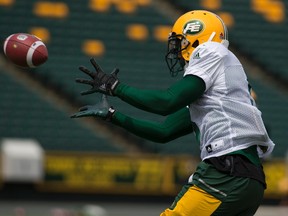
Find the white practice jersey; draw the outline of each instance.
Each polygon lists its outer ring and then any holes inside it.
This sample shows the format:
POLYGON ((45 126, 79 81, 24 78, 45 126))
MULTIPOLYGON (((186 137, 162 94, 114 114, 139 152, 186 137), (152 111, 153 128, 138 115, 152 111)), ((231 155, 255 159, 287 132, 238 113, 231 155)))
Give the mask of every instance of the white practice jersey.
POLYGON ((202 97, 190 105, 190 111, 191 119, 197 126, 200 132, 200 147, 202 160, 212 157, 219 156, 238 150, 244 149, 253 145, 258 145, 258 153, 261 158, 271 153, 274 147, 274 143, 270 139, 265 128, 261 115, 261 113, 255 105, 254 101, 249 92, 247 77, 241 64, 235 55, 220 43, 214 42, 207 42, 200 45, 193 51, 189 64, 185 70, 184 76, 191 75, 195 75, 203 79, 206 85, 206 89, 202 97))

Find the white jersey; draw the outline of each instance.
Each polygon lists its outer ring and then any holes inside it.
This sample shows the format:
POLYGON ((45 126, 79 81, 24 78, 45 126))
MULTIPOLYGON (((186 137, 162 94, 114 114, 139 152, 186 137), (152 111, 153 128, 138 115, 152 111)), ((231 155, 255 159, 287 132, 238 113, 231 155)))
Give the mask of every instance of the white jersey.
POLYGON ((185 70, 184 76, 189 75, 195 75, 203 79, 206 85, 205 91, 202 97, 190 105, 190 109, 191 121, 197 125, 200 133, 200 148, 202 160, 212 157, 219 156, 238 150, 244 149, 253 145, 258 145, 258 153, 261 158, 271 153, 274 147, 274 143, 270 139, 265 128, 260 112, 254 104, 254 101, 249 92, 247 77, 241 64, 234 54, 228 50, 225 46, 220 43, 214 42, 207 42, 200 45, 193 51, 189 64, 185 70))

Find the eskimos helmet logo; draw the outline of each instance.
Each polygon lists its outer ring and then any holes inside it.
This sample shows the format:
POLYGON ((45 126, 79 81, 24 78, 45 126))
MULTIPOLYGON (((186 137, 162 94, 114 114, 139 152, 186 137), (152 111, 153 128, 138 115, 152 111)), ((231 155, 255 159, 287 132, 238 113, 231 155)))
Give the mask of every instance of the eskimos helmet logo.
POLYGON ((194 20, 187 22, 184 26, 183 30, 183 34, 187 34, 194 35, 199 33, 203 30, 204 26, 204 24, 199 20, 194 20))

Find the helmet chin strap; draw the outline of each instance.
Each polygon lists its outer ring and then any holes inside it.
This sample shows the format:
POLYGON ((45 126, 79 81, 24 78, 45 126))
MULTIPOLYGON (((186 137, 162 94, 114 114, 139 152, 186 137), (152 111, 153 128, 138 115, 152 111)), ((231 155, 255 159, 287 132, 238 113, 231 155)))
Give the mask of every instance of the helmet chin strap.
POLYGON ((216 32, 212 32, 208 40, 206 41, 212 41, 214 37, 216 34, 216 32))
MULTIPOLYGON (((224 38, 221 42, 221 44, 223 44, 227 49, 229 45, 229 41, 225 39, 224 38)), ((212 33, 209 38, 208 41, 212 41, 216 34, 216 32, 212 32, 212 33)))

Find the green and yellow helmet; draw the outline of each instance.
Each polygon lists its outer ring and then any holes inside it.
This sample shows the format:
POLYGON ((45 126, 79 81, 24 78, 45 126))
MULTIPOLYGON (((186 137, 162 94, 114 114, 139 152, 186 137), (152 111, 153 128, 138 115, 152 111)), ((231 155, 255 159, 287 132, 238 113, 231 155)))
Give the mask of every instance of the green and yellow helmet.
POLYGON ((228 47, 228 32, 226 27, 223 21, 220 17, 213 13, 205 10, 195 10, 186 13, 179 17, 174 24, 168 38, 168 51, 166 55, 166 61, 172 76, 176 76, 178 72, 183 70, 185 65, 189 60, 192 53, 197 46, 208 41, 213 41, 223 43, 228 47))

